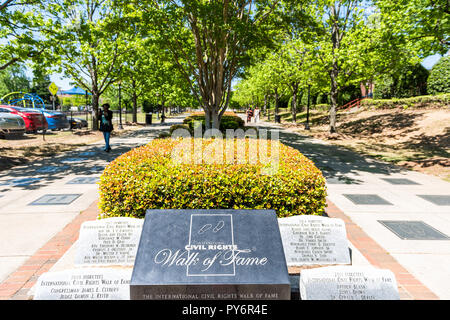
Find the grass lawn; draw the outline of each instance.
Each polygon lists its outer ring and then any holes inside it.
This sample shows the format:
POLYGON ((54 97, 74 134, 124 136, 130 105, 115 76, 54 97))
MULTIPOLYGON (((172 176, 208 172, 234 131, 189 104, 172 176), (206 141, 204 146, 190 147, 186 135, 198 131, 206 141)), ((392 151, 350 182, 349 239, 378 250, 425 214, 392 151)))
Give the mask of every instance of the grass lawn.
MULTIPOLYGON (((402 109, 393 109, 374 110, 362 109, 352 113, 338 112, 337 119, 338 133, 334 135, 328 134, 329 126, 328 113, 324 111, 310 110, 310 131, 304 129, 303 123, 306 122, 306 112, 297 113, 297 124, 291 124, 292 117, 289 110, 281 109, 279 113, 284 126, 302 134, 313 136, 350 149, 354 151, 405 167, 429 174, 435 175, 450 182, 450 110, 446 108, 440 108, 402 109)), ((270 120, 274 119, 272 114, 270 120)))

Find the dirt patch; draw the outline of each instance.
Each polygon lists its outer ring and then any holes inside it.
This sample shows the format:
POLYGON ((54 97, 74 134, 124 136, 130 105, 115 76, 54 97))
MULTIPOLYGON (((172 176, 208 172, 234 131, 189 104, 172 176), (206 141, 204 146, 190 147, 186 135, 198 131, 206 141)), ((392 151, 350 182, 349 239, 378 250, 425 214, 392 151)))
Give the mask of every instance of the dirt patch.
MULTIPOLYGON (((59 153, 68 151, 103 140, 103 132, 87 130, 74 130, 72 131, 55 131, 47 132, 44 136, 42 133, 38 134, 23 135, 22 137, 14 137, 6 139, 0 139, 0 171, 6 170, 18 165, 22 165, 54 156, 59 153)), ((120 136, 125 135, 130 132, 139 129, 143 125, 125 125, 124 130, 112 132, 112 136, 120 136)))
MULTIPOLYGON (((435 175, 450 182, 450 109, 430 109, 361 110, 353 113, 338 113, 338 133, 330 134, 328 124, 319 124, 312 126, 310 131, 303 130, 303 125, 297 125, 297 132, 310 135, 320 139, 327 140, 331 143, 343 146, 358 152, 378 158, 405 167, 425 173, 435 175)), ((292 123, 288 126, 292 128, 292 123)))

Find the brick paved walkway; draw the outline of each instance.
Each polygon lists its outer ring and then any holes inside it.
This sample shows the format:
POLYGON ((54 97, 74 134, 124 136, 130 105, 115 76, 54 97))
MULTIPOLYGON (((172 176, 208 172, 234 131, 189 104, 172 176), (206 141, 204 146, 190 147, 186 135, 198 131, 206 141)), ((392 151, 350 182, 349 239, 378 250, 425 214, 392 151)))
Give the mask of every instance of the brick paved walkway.
POLYGON ((99 213, 98 201, 94 201, 86 210, 81 213, 74 219, 62 230, 51 239, 20 267, 5 280, 0 285, 0 300, 6 300, 10 299, 25 300, 29 299, 27 294, 36 282, 40 275, 48 271, 65 253, 78 239, 80 227, 83 222, 96 219, 99 213))
POLYGON ((401 300, 435 300, 439 298, 413 276, 390 255, 377 243, 372 239, 357 225, 337 207, 329 200, 327 200, 327 215, 332 218, 337 218, 342 219, 345 223, 347 234, 347 238, 373 266, 383 269, 388 269, 393 272, 396 278, 401 300))

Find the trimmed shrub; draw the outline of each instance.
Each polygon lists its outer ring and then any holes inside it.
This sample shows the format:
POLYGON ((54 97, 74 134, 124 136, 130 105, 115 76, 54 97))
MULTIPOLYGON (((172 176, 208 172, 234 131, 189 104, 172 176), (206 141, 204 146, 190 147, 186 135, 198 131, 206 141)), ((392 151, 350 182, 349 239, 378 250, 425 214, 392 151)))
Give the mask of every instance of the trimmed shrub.
POLYGON ((178 129, 185 129, 187 130, 192 134, 191 130, 188 125, 182 124, 174 124, 176 125, 172 125, 169 130, 170 130, 170 135, 172 135, 173 131, 177 130, 178 129))
MULTIPOLYGON (((237 114, 233 111, 228 111, 224 112, 223 116, 237 116, 237 114)), ((204 112, 200 111, 196 112, 193 112, 189 115, 194 116, 204 116, 205 114, 204 112)))
POLYGON ((423 95, 427 95, 427 79, 430 72, 419 63, 419 64, 405 66, 392 74, 384 74, 375 80, 374 98, 378 99, 405 98, 423 95))
POLYGON ((159 136, 157 137, 162 139, 171 137, 171 134, 167 132, 162 132, 158 135, 159 136))
MULTIPOLYGON (((274 140, 274 146, 278 146, 279 154, 278 170, 271 174, 264 174, 264 164, 259 161, 251 163, 239 163, 235 153, 233 161, 223 161, 223 163, 181 163, 171 160, 172 151, 183 141, 192 147, 194 143, 202 142, 203 154, 207 154, 215 139, 155 139, 146 145, 132 150, 118 157, 106 167, 100 179, 100 200, 101 218, 121 216, 143 218, 147 209, 274 209, 279 217, 298 215, 319 215, 324 213, 326 192, 325 180, 320 170, 307 158, 298 151, 274 140)), ((235 151, 245 146, 248 159, 250 143, 256 139, 233 139, 235 151)), ((268 157, 270 158, 274 149, 268 148, 268 157)), ((258 151, 250 154, 261 156, 258 151)))
POLYGON ((448 108, 450 105, 450 94, 440 94, 442 95, 428 96, 418 96, 409 98, 397 99, 365 99, 361 101, 361 105, 370 108, 384 109, 399 108, 448 108))
POLYGON ((450 56, 446 56, 441 58, 432 68, 430 74, 428 78, 427 85, 428 93, 431 94, 446 93, 450 93, 450 56))
MULTIPOLYGON (((243 128, 245 125, 245 121, 233 112, 227 113, 226 111, 222 116, 219 128, 220 131, 224 132, 228 129, 234 129, 243 128)), ((202 132, 204 132, 206 127, 204 122, 206 122, 204 113, 195 113, 184 119, 183 123, 189 126, 190 131, 194 130, 194 121, 202 121, 202 132)))

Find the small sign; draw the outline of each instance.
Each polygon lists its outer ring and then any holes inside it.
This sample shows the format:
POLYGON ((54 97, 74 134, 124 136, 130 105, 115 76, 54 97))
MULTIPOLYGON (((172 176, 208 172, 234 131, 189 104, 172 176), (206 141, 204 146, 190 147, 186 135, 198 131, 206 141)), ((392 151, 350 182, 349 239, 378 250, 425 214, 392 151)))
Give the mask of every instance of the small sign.
POLYGON ((57 93, 59 89, 57 85, 56 84, 52 82, 49 86, 48 88, 50 92, 53 96, 57 94, 55 93, 57 93))
POLYGON ((132 270, 105 268, 88 268, 84 269, 71 269, 62 271, 45 273, 38 278, 34 300, 130 300, 130 295, 129 286, 132 270))
POLYGON ((302 270, 300 276, 300 294, 301 300, 400 300, 397 284, 394 274, 389 269, 380 269, 372 267, 334 266, 321 268, 302 270))

